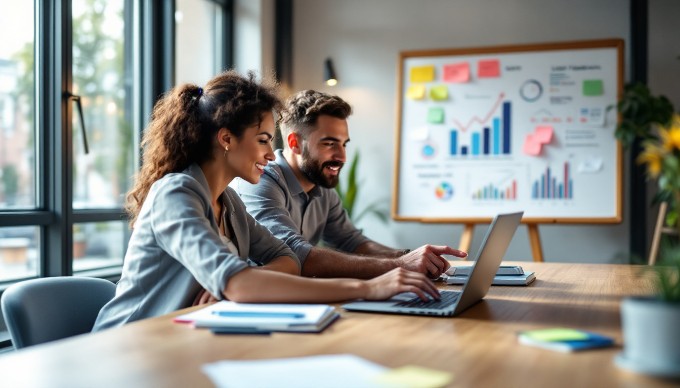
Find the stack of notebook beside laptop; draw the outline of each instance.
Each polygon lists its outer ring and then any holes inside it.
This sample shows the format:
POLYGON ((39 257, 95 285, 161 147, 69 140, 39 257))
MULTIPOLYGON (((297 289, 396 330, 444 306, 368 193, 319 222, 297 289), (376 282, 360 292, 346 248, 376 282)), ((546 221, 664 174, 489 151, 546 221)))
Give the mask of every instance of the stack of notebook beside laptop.
MULTIPOLYGON (((521 266, 500 266, 494 277, 492 285, 518 285, 523 286, 528 285, 536 279, 535 273, 531 271, 524 271, 521 266)), ((472 266, 454 266, 449 269, 446 274, 442 274, 442 278, 447 284, 458 285, 463 285, 467 280, 472 266)))
POLYGON ((231 334, 239 334, 281 332, 320 332, 340 316, 332 306, 315 304, 256 304, 238 303, 227 301, 221 301, 202 309, 173 318, 175 322, 189 324, 196 328, 207 328, 216 333, 231 334))

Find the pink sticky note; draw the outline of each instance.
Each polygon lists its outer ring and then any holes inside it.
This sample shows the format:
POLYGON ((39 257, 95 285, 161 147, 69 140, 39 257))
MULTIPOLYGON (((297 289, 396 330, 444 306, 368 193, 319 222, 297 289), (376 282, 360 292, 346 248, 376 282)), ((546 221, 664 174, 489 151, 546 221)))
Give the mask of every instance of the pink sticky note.
POLYGON ((495 78, 500 77, 500 64, 499 60, 495 59, 489 60, 482 60, 478 61, 478 78, 495 78))
POLYGON ((465 83, 469 82, 470 76, 470 67, 468 62, 461 62, 459 63, 448 64, 443 66, 443 79, 445 82, 460 83, 465 83))
POLYGON ((527 134, 523 146, 523 152, 527 155, 532 156, 536 156, 540 155, 542 146, 540 142, 536 141, 532 134, 527 134))
POLYGON ((552 126, 536 126, 534 133, 534 140, 542 144, 547 144, 551 142, 553 136, 554 130, 552 126))

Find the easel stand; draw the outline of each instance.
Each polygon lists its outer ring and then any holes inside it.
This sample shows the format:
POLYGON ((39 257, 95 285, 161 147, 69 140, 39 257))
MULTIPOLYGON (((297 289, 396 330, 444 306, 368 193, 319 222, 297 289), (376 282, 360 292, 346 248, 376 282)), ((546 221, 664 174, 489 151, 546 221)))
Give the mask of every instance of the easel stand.
MULTIPOLYGON (((458 249, 462 251, 468 252, 470 248, 474 229, 474 224, 465 224, 463 233, 462 233, 458 249)), ((464 259, 467 260, 468 256, 464 259)))
POLYGON ((527 224, 530 243, 532 252, 533 260, 536 262, 544 262, 543 256, 539 233, 538 228, 538 224, 533 223, 531 224, 527 224))
MULTIPOLYGON (((534 223, 527 224, 529 237, 534 262, 542 262, 544 261, 538 228, 538 224, 534 223)), ((464 225, 464 229, 460 239, 459 247, 458 249, 469 253, 475 224, 469 223, 464 225)), ((467 260, 466 256, 465 260, 467 260)))
POLYGON ((678 233, 677 229, 668 227, 664 227, 664 223, 668 209, 668 202, 661 202, 659 205, 659 209, 657 219, 655 225, 653 237, 648 258, 648 265, 655 265, 657 261, 657 257, 659 252, 661 237, 662 234, 678 237, 678 233))

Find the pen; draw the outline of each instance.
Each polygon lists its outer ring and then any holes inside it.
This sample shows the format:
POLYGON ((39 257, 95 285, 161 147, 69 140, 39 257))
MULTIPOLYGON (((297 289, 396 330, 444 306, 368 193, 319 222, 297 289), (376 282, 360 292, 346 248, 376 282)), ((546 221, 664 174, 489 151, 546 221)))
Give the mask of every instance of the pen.
POLYGON ((267 329, 247 328, 211 328, 211 332, 214 334, 223 334, 238 335, 242 334, 247 335, 271 335, 272 331, 267 329))
POLYGON ((260 318, 304 318, 305 314, 301 313, 281 312, 260 312, 254 311, 250 312, 246 311, 213 311, 212 314, 217 315, 223 317, 237 317, 260 318))

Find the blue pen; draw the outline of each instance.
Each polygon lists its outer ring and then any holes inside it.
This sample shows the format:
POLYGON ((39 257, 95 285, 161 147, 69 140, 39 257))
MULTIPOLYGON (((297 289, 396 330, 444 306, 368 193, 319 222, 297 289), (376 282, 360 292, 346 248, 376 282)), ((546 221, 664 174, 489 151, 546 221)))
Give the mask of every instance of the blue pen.
POLYGON ((218 315, 222 317, 236 317, 259 318, 304 318, 305 314, 301 313, 279 312, 260 312, 254 311, 250 312, 246 311, 213 311, 212 314, 218 315))

